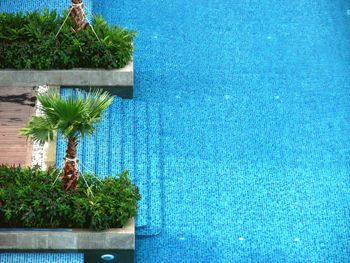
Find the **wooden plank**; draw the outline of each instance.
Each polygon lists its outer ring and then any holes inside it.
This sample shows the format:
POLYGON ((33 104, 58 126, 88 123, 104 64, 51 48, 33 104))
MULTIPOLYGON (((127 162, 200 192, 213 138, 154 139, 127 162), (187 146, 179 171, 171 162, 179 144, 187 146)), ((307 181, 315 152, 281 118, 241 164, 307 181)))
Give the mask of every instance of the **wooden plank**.
POLYGON ((35 95, 33 87, 14 87, 8 88, 4 87, 0 87, 0 163, 27 165, 31 164, 32 145, 29 140, 19 134, 19 129, 25 126, 26 123, 34 113, 35 95))
POLYGON ((18 147, 16 147, 0 148, 0 152, 4 152, 5 153, 0 153, 0 156, 5 156, 9 153, 18 154, 22 154, 27 152, 27 148, 26 145, 22 145, 18 147))

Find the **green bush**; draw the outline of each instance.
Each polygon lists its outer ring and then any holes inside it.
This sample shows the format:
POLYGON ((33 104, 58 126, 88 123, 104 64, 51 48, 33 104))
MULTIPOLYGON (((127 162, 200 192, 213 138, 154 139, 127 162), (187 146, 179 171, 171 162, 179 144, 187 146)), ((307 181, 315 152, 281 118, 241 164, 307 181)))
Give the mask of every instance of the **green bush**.
POLYGON ((89 228, 95 230, 102 230, 110 228, 117 228, 126 224, 130 218, 135 217, 137 213, 137 201, 141 199, 138 188, 129 180, 127 170, 115 177, 108 177, 100 181, 95 176, 89 175, 84 175, 91 190, 88 189, 82 177, 79 181, 79 190, 65 192, 60 179, 53 183, 58 174, 58 170, 44 171, 34 168, 11 167, 2 165, 0 168, 0 227, 59 228, 89 228))
POLYGON ((49 11, 45 10, 41 12, 29 12, 25 14, 21 13, 12 14, 8 13, 0 13, 0 68, 25 69, 60 69, 83 68, 105 68, 110 69, 123 67, 132 59, 133 49, 132 42, 135 36, 135 33, 117 26, 109 26, 101 16, 94 16, 92 24, 100 40, 98 41, 90 26, 76 34, 71 32, 71 24, 69 18, 63 27, 59 35, 55 36, 63 22, 67 14, 59 15, 54 11, 49 11))

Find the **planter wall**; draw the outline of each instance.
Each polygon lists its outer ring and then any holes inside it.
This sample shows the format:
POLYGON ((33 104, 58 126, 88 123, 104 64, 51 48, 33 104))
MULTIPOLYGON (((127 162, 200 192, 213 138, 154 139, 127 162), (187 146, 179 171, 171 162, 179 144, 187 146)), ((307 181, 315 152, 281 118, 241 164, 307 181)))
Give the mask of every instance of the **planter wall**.
POLYGON ((0 70, 0 87, 36 86, 42 85, 57 86, 82 87, 107 87, 114 95, 118 95, 124 98, 133 98, 133 62, 130 62, 127 66, 121 69, 106 70, 102 69, 81 69, 59 70, 0 70))
POLYGON ((112 254, 119 258, 117 262, 133 262, 135 246, 135 231, 134 220, 131 220, 127 226, 119 229, 112 229, 105 231, 98 232, 81 229, 76 229, 50 230, 46 229, 42 230, 30 230, 12 229, 0 230, 0 251, 7 252, 21 251, 30 252, 46 251, 49 252, 69 251, 84 252, 86 258, 85 262, 98 262, 102 254, 107 253, 112 254))

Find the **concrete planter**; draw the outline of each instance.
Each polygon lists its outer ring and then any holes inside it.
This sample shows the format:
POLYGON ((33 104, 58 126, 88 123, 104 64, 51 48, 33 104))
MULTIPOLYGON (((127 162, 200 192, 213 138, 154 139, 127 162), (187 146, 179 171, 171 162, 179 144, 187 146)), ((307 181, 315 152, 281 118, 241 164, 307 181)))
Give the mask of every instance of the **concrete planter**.
POLYGON ((134 262, 135 238, 135 229, 134 220, 130 220, 129 224, 122 228, 118 229, 111 229, 106 231, 98 232, 81 229, 42 229, 38 230, 34 229, 25 230, 19 229, 12 229, 0 230, 0 252, 11 252, 15 251, 36 252, 38 251, 51 252, 72 251, 85 253, 85 263, 96 262, 105 262, 100 257, 105 254, 110 254, 115 256, 116 261, 112 260, 108 262, 123 262, 127 263, 134 262))
POLYGON ((133 62, 130 62, 127 66, 121 69, 106 70, 100 69, 81 69, 59 70, 0 70, 0 87, 36 86, 43 85, 55 86, 88 87, 105 87, 111 90, 111 92, 124 98, 133 98, 133 62))

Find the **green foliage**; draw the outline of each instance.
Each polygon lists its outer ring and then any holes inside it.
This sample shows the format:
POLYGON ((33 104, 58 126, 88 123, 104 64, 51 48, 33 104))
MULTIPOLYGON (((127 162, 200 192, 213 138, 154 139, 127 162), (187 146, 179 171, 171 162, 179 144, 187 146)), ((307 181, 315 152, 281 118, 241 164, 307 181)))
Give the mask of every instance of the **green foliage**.
POLYGON ((107 92, 98 89, 96 90, 91 90, 87 93, 79 93, 76 99, 72 96, 64 99, 54 90, 38 95, 37 98, 42 105, 42 116, 36 116, 32 117, 25 127, 20 130, 21 134, 30 138, 42 144, 53 139, 54 132, 59 132, 66 138, 77 138, 94 132, 96 123, 100 121, 104 110, 109 106, 113 99, 107 92))
POLYGON ((47 118, 40 116, 33 116, 27 124, 25 128, 20 128, 20 133, 23 135, 31 138, 42 145, 46 142, 48 141, 52 141, 54 138, 54 128, 48 120, 47 118))
POLYGON ((111 69, 124 67, 132 58, 133 49, 132 42, 135 36, 135 33, 117 26, 109 26, 101 16, 94 16, 92 24, 100 40, 98 41, 90 26, 76 34, 71 32, 71 25, 69 19, 63 27, 59 35, 55 36, 63 22, 67 14, 59 15, 54 11, 45 10, 41 12, 16 13, 17 14, 0 13, 0 68, 27 69, 60 69, 83 68, 104 68, 111 69))
POLYGON ((127 170, 115 177, 110 176, 100 182, 97 178, 91 175, 85 175, 88 183, 93 194, 88 192, 84 180, 79 180, 79 186, 77 191, 65 191, 59 179, 53 186, 53 183, 58 174, 58 171, 42 171, 35 168, 27 168, 0 166, 0 227, 24 227, 47 228, 89 228, 95 230, 101 230, 112 228, 120 227, 126 224, 130 218, 135 217, 137 213, 137 201, 141 199, 138 188, 129 180, 127 170))

